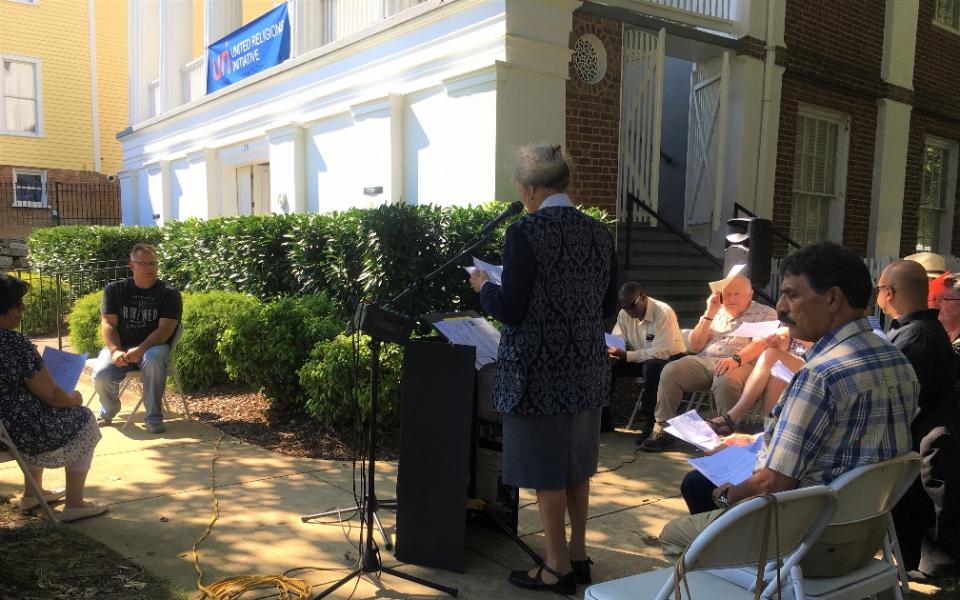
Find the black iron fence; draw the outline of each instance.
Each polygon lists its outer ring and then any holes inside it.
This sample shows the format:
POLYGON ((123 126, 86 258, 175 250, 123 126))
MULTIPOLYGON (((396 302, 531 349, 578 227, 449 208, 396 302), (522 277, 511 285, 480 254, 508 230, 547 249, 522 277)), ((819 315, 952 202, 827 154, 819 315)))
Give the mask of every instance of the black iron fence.
POLYGON ((120 189, 118 183, 92 184, 72 184, 54 182, 32 185, 22 185, 12 184, 0 185, 0 225, 24 225, 36 227, 45 227, 61 225, 121 225, 120 189))
POLYGON ((58 341, 58 348, 63 349, 63 340, 67 335, 67 318, 76 301, 84 295, 101 290, 110 282, 130 277, 131 273, 128 263, 121 261, 94 261, 84 264, 46 268, 13 270, 12 274, 30 284, 30 289, 27 296, 24 300, 27 307, 21 323, 21 332, 30 337, 56 337, 58 341))

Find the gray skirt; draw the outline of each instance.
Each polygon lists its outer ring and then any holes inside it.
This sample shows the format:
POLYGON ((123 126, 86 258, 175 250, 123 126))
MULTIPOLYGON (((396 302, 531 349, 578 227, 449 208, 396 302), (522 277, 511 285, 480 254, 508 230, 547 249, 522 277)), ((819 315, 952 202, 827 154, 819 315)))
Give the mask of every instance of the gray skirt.
POLYGON ((580 483, 597 473, 601 408, 575 413, 544 416, 531 416, 503 415, 503 446, 502 475, 504 483, 518 487, 547 490, 560 490, 580 483))

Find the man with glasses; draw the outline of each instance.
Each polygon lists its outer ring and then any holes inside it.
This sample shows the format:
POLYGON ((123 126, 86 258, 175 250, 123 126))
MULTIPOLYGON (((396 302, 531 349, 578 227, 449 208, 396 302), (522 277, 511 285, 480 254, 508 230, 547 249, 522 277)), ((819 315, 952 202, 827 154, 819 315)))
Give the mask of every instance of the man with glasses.
POLYGON ((98 421, 101 425, 109 425, 120 409, 119 384, 129 371, 140 370, 143 382, 143 397, 146 414, 144 422, 148 431, 155 434, 164 432, 162 405, 171 340, 182 315, 181 292, 157 278, 158 264, 156 249, 152 246, 138 243, 131 249, 130 260, 132 277, 106 285, 101 303, 101 332, 106 345, 100 354, 93 370, 94 385, 100 399, 101 405, 98 421))
MULTIPOLYGON (((945 506, 948 495, 956 501, 956 449, 951 430, 955 430, 957 403, 956 388, 957 360, 946 331, 938 320, 938 311, 928 307, 928 275, 921 264, 912 260, 899 260, 891 263, 882 271, 877 287, 877 305, 892 319, 889 340, 906 355, 916 373, 920 386, 917 413, 911 424, 912 448, 921 454, 922 463, 921 476, 907 492, 893 510, 893 516, 905 565, 912 578, 922 580, 939 573, 942 564, 952 562, 949 555, 957 535, 956 508, 945 506)), ((942 293, 934 300, 939 304, 943 299, 942 293)))
POLYGON ((652 427, 654 420, 654 411, 661 372, 668 361, 681 357, 686 349, 675 312, 668 304, 648 296, 643 285, 635 281, 628 281, 620 289, 618 301, 621 308, 612 334, 624 338, 626 349, 610 347, 608 351, 612 365, 612 377, 644 377, 644 386, 640 402, 641 418, 645 421, 636 443, 641 444, 652 427))

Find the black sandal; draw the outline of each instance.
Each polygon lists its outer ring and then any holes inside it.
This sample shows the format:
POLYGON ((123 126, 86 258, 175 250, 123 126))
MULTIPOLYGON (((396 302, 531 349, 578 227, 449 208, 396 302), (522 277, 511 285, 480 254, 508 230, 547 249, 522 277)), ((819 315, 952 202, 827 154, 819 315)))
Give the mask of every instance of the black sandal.
POLYGON ((549 567, 545 564, 541 563, 538 567, 537 571, 534 577, 529 576, 528 570, 520 570, 512 571, 509 577, 509 582, 513 585, 525 589, 541 591, 553 591, 560 594, 568 595, 572 595, 576 593, 576 578, 574 571, 561 575, 549 567), (557 578, 557 582, 548 584, 544 582, 542 576, 544 570, 557 578))
POLYGON ((571 564, 577 585, 578 584, 586 585, 592 583, 591 571, 590 567, 594 562, 588 557, 584 560, 577 561, 571 560, 571 564))

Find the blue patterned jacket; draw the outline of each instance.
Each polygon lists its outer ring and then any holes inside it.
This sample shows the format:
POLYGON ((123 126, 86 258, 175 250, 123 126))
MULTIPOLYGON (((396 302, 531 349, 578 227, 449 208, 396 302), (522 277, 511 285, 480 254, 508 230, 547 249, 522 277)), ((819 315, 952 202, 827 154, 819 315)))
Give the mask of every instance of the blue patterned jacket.
POLYGON ((499 412, 517 415, 552 415, 579 412, 604 406, 609 400, 610 370, 604 338, 603 319, 613 317, 617 311, 616 257, 612 237, 603 225, 572 206, 565 196, 554 195, 546 200, 540 209, 517 220, 506 232, 503 262, 502 286, 487 284, 481 290, 481 303, 485 311, 504 324, 498 353, 493 402, 499 412))

